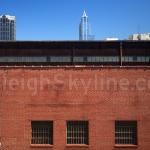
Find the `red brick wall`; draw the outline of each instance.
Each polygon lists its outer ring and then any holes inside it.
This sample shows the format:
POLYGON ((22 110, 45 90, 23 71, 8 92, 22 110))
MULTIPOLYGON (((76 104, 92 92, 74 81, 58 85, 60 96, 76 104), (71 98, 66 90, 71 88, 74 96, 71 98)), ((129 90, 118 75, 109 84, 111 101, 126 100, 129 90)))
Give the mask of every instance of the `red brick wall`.
MULTIPOLYGON (((91 67, 83 68, 66 68, 61 67, 59 68, 1 68, 0 73, 0 141, 2 145, 0 149, 5 150, 28 150, 32 149, 45 150, 49 149, 56 150, 114 150, 121 150, 124 148, 114 148, 114 130, 115 120, 138 120, 138 143, 137 150, 149 150, 150 144, 150 70, 145 68, 89 68, 91 67), (52 148, 34 148, 30 146, 31 132, 31 120, 54 120, 54 144, 52 148), (66 142, 66 120, 89 120, 89 147, 67 147, 66 142), (49 79, 49 82, 44 81, 49 79), (111 81, 112 84, 107 83, 111 81)), ((126 148, 126 150, 129 150, 133 148, 126 148)))

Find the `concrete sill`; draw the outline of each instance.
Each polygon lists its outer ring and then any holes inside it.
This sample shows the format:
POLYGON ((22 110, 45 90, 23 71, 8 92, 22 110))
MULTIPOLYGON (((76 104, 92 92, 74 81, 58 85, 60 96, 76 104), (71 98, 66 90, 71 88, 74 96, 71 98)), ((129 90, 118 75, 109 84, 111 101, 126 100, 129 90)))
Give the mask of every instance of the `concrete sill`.
POLYGON ((90 145, 82 144, 67 144, 66 147, 81 147, 88 148, 89 146, 90 145))
POLYGON ((36 148, 48 148, 53 147, 53 145, 47 144, 31 144, 30 147, 33 148, 31 147, 36 148))
POLYGON ((137 148, 137 145, 127 144, 115 144, 115 146, 113 147, 118 148, 137 148))

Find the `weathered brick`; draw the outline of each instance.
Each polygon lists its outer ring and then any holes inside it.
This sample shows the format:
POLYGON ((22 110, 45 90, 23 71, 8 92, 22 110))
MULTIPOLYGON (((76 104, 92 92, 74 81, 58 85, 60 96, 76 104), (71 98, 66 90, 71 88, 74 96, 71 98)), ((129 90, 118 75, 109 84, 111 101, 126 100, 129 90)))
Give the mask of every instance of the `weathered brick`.
MULTIPOLYGON (((33 68, 29 67, 25 68, 12 68, 5 69, 0 68, 0 79, 1 83, 0 90, 0 140, 2 144, 1 149, 4 150, 36 150, 34 149, 43 150, 49 149, 58 150, 67 150, 65 149, 75 150, 80 149, 85 150, 112 150, 116 149, 121 150, 124 148, 114 148, 114 126, 115 120, 138 120, 138 143, 137 150, 148 150, 150 146, 150 86, 150 70, 147 68, 140 68, 136 67, 130 68, 121 68, 117 67, 111 68, 102 68, 82 67, 77 68, 73 67, 68 68, 62 67, 40 68, 33 68), (31 132, 31 120, 54 120, 54 146, 51 148, 30 148, 31 132), (66 147, 66 120, 89 120, 89 148, 75 148, 77 147, 70 148, 66 147), (125 79, 129 81, 129 86, 123 90, 120 84, 125 79), (136 85, 134 84, 141 80, 138 89, 134 89, 136 85), (5 86, 5 80, 7 80, 7 84, 5 86), (39 82, 43 82, 41 87, 39 82), (111 84, 107 85, 110 80, 111 84), (45 81, 49 79, 49 82, 45 81), (115 80, 115 86, 113 83, 115 80)), ((126 150, 130 150, 132 148, 126 148, 126 150)))

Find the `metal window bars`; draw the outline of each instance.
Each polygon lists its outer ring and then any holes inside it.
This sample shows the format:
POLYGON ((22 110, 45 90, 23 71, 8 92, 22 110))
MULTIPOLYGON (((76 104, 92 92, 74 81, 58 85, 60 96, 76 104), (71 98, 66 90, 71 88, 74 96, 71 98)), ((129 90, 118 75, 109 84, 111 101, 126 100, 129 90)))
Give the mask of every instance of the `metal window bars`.
POLYGON ((116 121, 115 126, 115 143, 118 144, 131 144, 136 145, 137 143, 137 122, 135 121, 116 121))
POLYGON ((45 122, 37 121, 33 121, 32 124, 32 135, 31 144, 51 144, 52 146, 53 142, 53 122, 47 122, 43 121, 45 122))
POLYGON ((84 144, 88 145, 88 121, 68 121, 67 124, 67 144, 84 144))

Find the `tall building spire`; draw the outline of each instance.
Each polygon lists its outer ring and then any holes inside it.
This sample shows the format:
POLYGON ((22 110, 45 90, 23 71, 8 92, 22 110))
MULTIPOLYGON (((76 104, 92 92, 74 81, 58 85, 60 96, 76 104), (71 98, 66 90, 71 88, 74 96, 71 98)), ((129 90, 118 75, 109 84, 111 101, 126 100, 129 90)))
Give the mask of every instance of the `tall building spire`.
POLYGON ((82 17, 88 17, 85 10, 84 11, 82 17))
POLYGON ((90 30, 90 26, 88 21, 88 17, 86 12, 84 9, 83 15, 82 15, 80 24, 79 29, 79 40, 91 40, 95 39, 92 37, 95 37, 91 35, 90 30))

